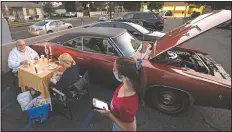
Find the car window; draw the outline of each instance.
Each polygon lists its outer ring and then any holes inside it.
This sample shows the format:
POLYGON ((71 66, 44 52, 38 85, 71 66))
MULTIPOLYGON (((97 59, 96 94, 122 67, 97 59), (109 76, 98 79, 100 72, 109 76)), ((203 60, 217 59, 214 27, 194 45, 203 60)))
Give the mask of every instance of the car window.
POLYGON ((137 13, 139 14, 134 14, 134 17, 132 18, 139 19, 156 19, 156 18, 153 14, 149 13, 144 14, 146 13, 137 13))
POLYGON ((117 52, 113 49, 111 48, 113 48, 110 43, 109 43, 107 39, 101 38, 85 37, 83 37, 83 51, 86 51, 95 53, 99 53, 107 55, 117 55, 117 52))
POLYGON ((123 34, 114 38, 111 39, 116 43, 116 44, 125 56, 131 56, 141 47, 142 43, 141 41, 140 41, 129 33, 127 32, 123 34))
POLYGON ((48 25, 51 26, 55 26, 56 24, 55 20, 54 22, 52 22, 48 25))
POLYGON ((78 50, 82 50, 82 39, 83 38, 79 37, 68 41, 64 43, 63 42, 63 46, 68 46, 66 47, 73 48, 78 50))
POLYGON ((130 32, 137 31, 135 29, 128 25, 123 23, 117 23, 116 26, 116 28, 122 28, 128 30, 130 32))
POLYGON ((128 14, 122 17, 125 19, 132 19, 133 18, 133 14, 128 14))
POLYGON ((63 25, 64 22, 60 21, 56 21, 57 25, 63 25))
POLYGON ((101 24, 97 24, 92 27, 114 27, 114 24, 112 23, 99 23, 101 24))
POLYGON ((46 21, 40 21, 34 24, 36 26, 43 26, 49 22, 46 21))

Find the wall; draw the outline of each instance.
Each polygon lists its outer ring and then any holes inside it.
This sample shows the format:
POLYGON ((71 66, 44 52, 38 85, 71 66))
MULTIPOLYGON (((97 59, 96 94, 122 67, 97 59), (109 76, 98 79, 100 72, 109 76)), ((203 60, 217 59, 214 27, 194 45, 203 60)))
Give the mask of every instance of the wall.
POLYGON ((90 12, 90 16, 101 15, 101 11, 97 12, 90 12))

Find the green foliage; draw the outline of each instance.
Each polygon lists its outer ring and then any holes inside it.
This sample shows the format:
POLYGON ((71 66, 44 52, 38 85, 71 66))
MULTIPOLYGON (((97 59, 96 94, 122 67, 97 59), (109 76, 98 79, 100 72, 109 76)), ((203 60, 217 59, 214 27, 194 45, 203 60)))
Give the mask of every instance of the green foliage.
POLYGON ((141 7, 141 2, 137 1, 125 1, 124 3, 124 0, 121 4, 123 5, 123 8, 129 11, 139 11, 141 7))
POLYGON ((158 10, 162 8, 164 3, 165 2, 149 2, 147 8, 151 11, 155 9, 156 10, 158 10))
POLYGON ((55 9, 52 3, 50 2, 46 2, 45 6, 43 6, 44 13, 45 12, 49 14, 53 13, 55 10, 55 9))

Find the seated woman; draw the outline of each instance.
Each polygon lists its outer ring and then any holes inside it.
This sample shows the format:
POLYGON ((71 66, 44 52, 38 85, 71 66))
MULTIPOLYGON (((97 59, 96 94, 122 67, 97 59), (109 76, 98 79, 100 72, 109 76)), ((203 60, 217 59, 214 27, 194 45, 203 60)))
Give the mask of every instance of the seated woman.
POLYGON ((63 53, 65 54, 60 55, 58 59, 60 64, 65 68, 63 69, 65 69, 63 73, 61 72, 59 72, 57 73, 61 76, 59 81, 55 84, 53 84, 51 83, 49 87, 55 88, 60 91, 62 92, 66 92, 68 91, 68 87, 70 86, 78 80, 80 79, 80 71, 76 64, 76 63, 73 59, 68 53, 63 53))

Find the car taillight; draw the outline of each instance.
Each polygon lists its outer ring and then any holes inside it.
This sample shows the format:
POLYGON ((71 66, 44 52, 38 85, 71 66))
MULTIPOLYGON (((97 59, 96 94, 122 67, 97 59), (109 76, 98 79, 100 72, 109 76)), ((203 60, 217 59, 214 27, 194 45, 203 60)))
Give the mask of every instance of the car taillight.
POLYGON ((160 22, 163 23, 164 23, 164 19, 161 19, 160 22))

